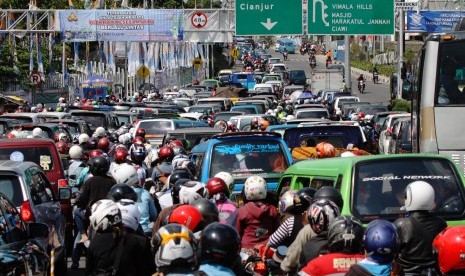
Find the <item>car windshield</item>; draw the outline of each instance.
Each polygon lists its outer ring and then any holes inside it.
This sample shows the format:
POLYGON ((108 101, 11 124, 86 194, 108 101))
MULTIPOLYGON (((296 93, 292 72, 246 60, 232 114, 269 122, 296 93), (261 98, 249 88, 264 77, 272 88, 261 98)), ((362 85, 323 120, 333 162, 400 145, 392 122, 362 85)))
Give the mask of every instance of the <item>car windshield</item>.
POLYGON ((397 158, 393 159, 384 159, 366 162, 361 162, 356 165, 354 176, 353 200, 351 209, 363 220, 370 220, 378 218, 397 219, 404 211, 400 210, 404 203, 404 190, 409 183, 419 180, 425 181, 431 185, 435 191, 434 207, 433 212, 443 217, 445 217, 462 214, 464 210, 464 200, 463 189, 459 189, 459 185, 463 185, 462 180, 458 178, 453 168, 453 163, 446 160, 426 158, 397 158))
POLYGON ((285 157, 283 149, 278 141, 267 141, 252 139, 248 140, 225 142, 215 145, 213 149, 211 162, 212 166, 210 173, 210 177, 214 176, 216 173, 224 171, 231 173, 235 177, 246 177, 252 175, 271 175, 277 173, 281 173, 285 171, 289 165, 285 157))
POLYGON ((39 147, 32 144, 31 143, 31 147, 27 147, 13 148, 14 146, 12 144, 12 148, 0 148, 0 160, 20 160, 33 162, 41 166, 44 171, 50 171, 54 168, 54 164, 51 151, 48 147, 39 147))
POLYGON ((302 111, 297 113, 296 118, 297 119, 301 119, 316 118, 314 119, 323 118, 327 118, 328 114, 325 110, 321 110, 323 111, 302 111))
POLYGON ((189 112, 191 113, 195 112, 200 113, 207 113, 207 112, 212 110, 212 108, 210 107, 201 107, 193 106, 189 108, 189 112))
POLYGON ((12 202, 15 206, 21 206, 24 200, 22 194, 21 185, 18 176, 14 175, 2 175, 0 178, 0 192, 1 192, 7 196, 12 202))
POLYGON ((95 131, 96 128, 100 126, 105 126, 105 115, 101 114, 90 114, 92 113, 86 114, 80 113, 78 114, 73 114, 73 116, 75 119, 82 120, 87 122, 89 126, 92 131, 95 131))
POLYGON ((139 123, 139 128, 141 128, 145 129, 146 133, 149 134, 159 134, 163 133, 167 130, 171 130, 172 128, 172 122, 170 121, 143 121, 139 123))
POLYGON ((33 121, 33 119, 29 117, 25 117, 9 116, 3 116, 1 117, 6 118, 14 119, 16 120, 18 124, 23 124, 32 123, 33 121))
POLYGON ((118 115, 117 114, 118 120, 120 124, 123 123, 126 125, 130 123, 130 116, 128 115, 118 115))
POLYGON ((234 110, 244 112, 247 114, 257 114, 257 111, 255 107, 251 106, 237 106, 239 107, 235 107, 234 110))

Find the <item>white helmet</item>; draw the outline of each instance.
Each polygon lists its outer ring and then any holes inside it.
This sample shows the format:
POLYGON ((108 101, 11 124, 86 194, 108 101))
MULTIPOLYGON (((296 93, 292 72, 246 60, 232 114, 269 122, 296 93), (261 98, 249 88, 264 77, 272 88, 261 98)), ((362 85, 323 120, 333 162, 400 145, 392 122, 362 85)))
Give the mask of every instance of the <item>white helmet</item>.
POLYGON ((133 166, 129 164, 124 163, 117 166, 116 166, 114 171, 110 172, 112 176, 116 182, 116 184, 122 184, 131 185, 138 184, 139 182, 139 178, 137 172, 137 170, 133 166))
POLYGON ((179 192, 179 200, 181 204, 192 204, 199 199, 205 197, 205 188, 204 184, 198 181, 189 181, 185 183, 184 183, 181 188, 179 192))
POLYGON ((217 177, 220 178, 225 182, 228 187, 229 191, 233 191, 234 189, 234 178, 230 173, 226 172, 219 172, 213 177, 217 177))
POLYGON ((60 97, 59 99, 59 103, 63 103, 65 100, 65 98, 64 97, 60 97))
POLYGON ((141 215, 139 208, 137 206, 134 201, 127 199, 122 199, 116 203, 119 208, 121 212, 122 219, 123 225, 135 231, 138 229, 140 223, 141 215))
POLYGON ((181 154, 175 156, 172 161, 173 169, 187 167, 187 163, 191 162, 190 159, 186 158, 188 157, 181 154))
POLYGON ((266 198, 267 192, 267 183, 262 177, 258 176, 249 176, 245 182, 244 186, 244 190, 245 196, 248 201, 257 200, 262 200, 266 198))
POLYGON ((353 152, 349 151, 347 151, 342 153, 341 152, 340 157, 352 157, 356 156, 353 152))
POLYGON ((176 92, 179 90, 178 86, 173 86, 173 91, 176 92))
POLYGON ((287 115, 286 120, 293 120, 295 117, 292 115, 287 115))
POLYGON ((342 112, 339 108, 336 112, 336 115, 341 116, 342 114, 342 112))
POLYGON ((71 159, 81 159, 81 158, 83 154, 83 150, 81 146, 77 145, 73 145, 69 150, 69 155, 71 159))
POLYGON ((89 140, 89 136, 87 134, 83 133, 81 134, 80 134, 78 138, 79 144, 81 144, 85 143, 89 140))
POLYGON ((118 139, 118 141, 122 144, 126 145, 131 139, 131 135, 130 133, 126 133, 121 135, 120 135, 118 139))
POLYGON ((102 127, 97 127, 97 129, 95 131, 95 135, 100 138, 106 135, 104 134, 106 133, 104 128, 102 127))
POLYGON ((430 211, 434 208, 434 204, 435 194, 433 187, 428 183, 424 181, 414 181, 408 185, 405 189, 405 206, 401 209, 408 211, 430 211))
POLYGON ((98 232, 103 232, 107 231, 112 228, 121 224, 122 223, 121 212, 116 203, 111 200, 107 199, 102 199, 93 204, 91 210, 90 223, 93 228, 98 232))
POLYGON ((198 245, 197 240, 191 230, 185 226, 177 223, 170 223, 160 228, 153 237, 151 242, 154 249, 156 251, 155 256, 155 263, 158 268, 171 267, 176 264, 180 266, 181 264, 191 266, 192 270, 196 268, 197 262, 197 247, 198 245))
POLYGON ((34 128, 32 132, 32 136, 35 138, 43 138, 43 130, 41 128, 37 127, 35 128, 34 128))
POLYGON ((282 216, 286 210, 290 207, 294 205, 294 196, 296 193, 296 191, 294 190, 288 190, 280 197, 279 204, 279 211, 282 216))

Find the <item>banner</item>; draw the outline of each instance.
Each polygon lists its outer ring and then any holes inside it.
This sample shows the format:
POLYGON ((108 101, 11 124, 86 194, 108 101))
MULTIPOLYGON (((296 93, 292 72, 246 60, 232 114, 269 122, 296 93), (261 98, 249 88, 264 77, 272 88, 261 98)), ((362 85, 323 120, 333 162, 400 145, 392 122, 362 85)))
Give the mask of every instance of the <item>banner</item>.
POLYGON ((161 41, 179 41, 183 40, 183 10, 158 10, 136 9, 130 9, 128 10, 61 10, 58 12, 60 21, 59 30, 61 33, 61 39, 66 42, 91 41, 161 41))
POLYGON ((437 33, 450 32, 458 21, 465 16, 465 12, 455 11, 421 11, 418 13, 412 9, 407 12, 407 29, 411 31, 426 32, 433 33, 437 33))

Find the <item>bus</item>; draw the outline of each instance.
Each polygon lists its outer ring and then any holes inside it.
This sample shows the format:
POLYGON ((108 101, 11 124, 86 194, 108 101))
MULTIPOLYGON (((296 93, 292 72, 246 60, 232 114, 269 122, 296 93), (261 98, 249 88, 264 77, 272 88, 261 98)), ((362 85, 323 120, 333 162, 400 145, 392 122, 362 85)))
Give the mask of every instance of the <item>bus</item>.
POLYGON ((415 60, 413 67, 412 100, 412 151, 419 153, 432 153, 450 156, 461 169, 461 173, 465 173, 465 125, 463 121, 465 112, 465 33, 465 28, 460 29, 460 26, 465 26, 465 17, 451 33, 430 35, 425 42, 415 60))

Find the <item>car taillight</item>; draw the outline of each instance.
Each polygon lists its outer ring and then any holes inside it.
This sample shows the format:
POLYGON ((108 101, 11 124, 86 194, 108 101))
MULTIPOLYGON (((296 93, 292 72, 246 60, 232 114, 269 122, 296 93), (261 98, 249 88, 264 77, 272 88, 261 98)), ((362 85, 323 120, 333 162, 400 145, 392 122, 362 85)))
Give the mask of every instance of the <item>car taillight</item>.
POLYGON ((31 205, 29 200, 25 200, 27 201, 24 201, 20 208, 20 213, 21 217, 24 222, 34 222, 35 219, 32 210, 31 205))
POLYGON ((58 182, 58 187, 67 187, 68 185, 68 181, 65 179, 59 179, 58 182))

